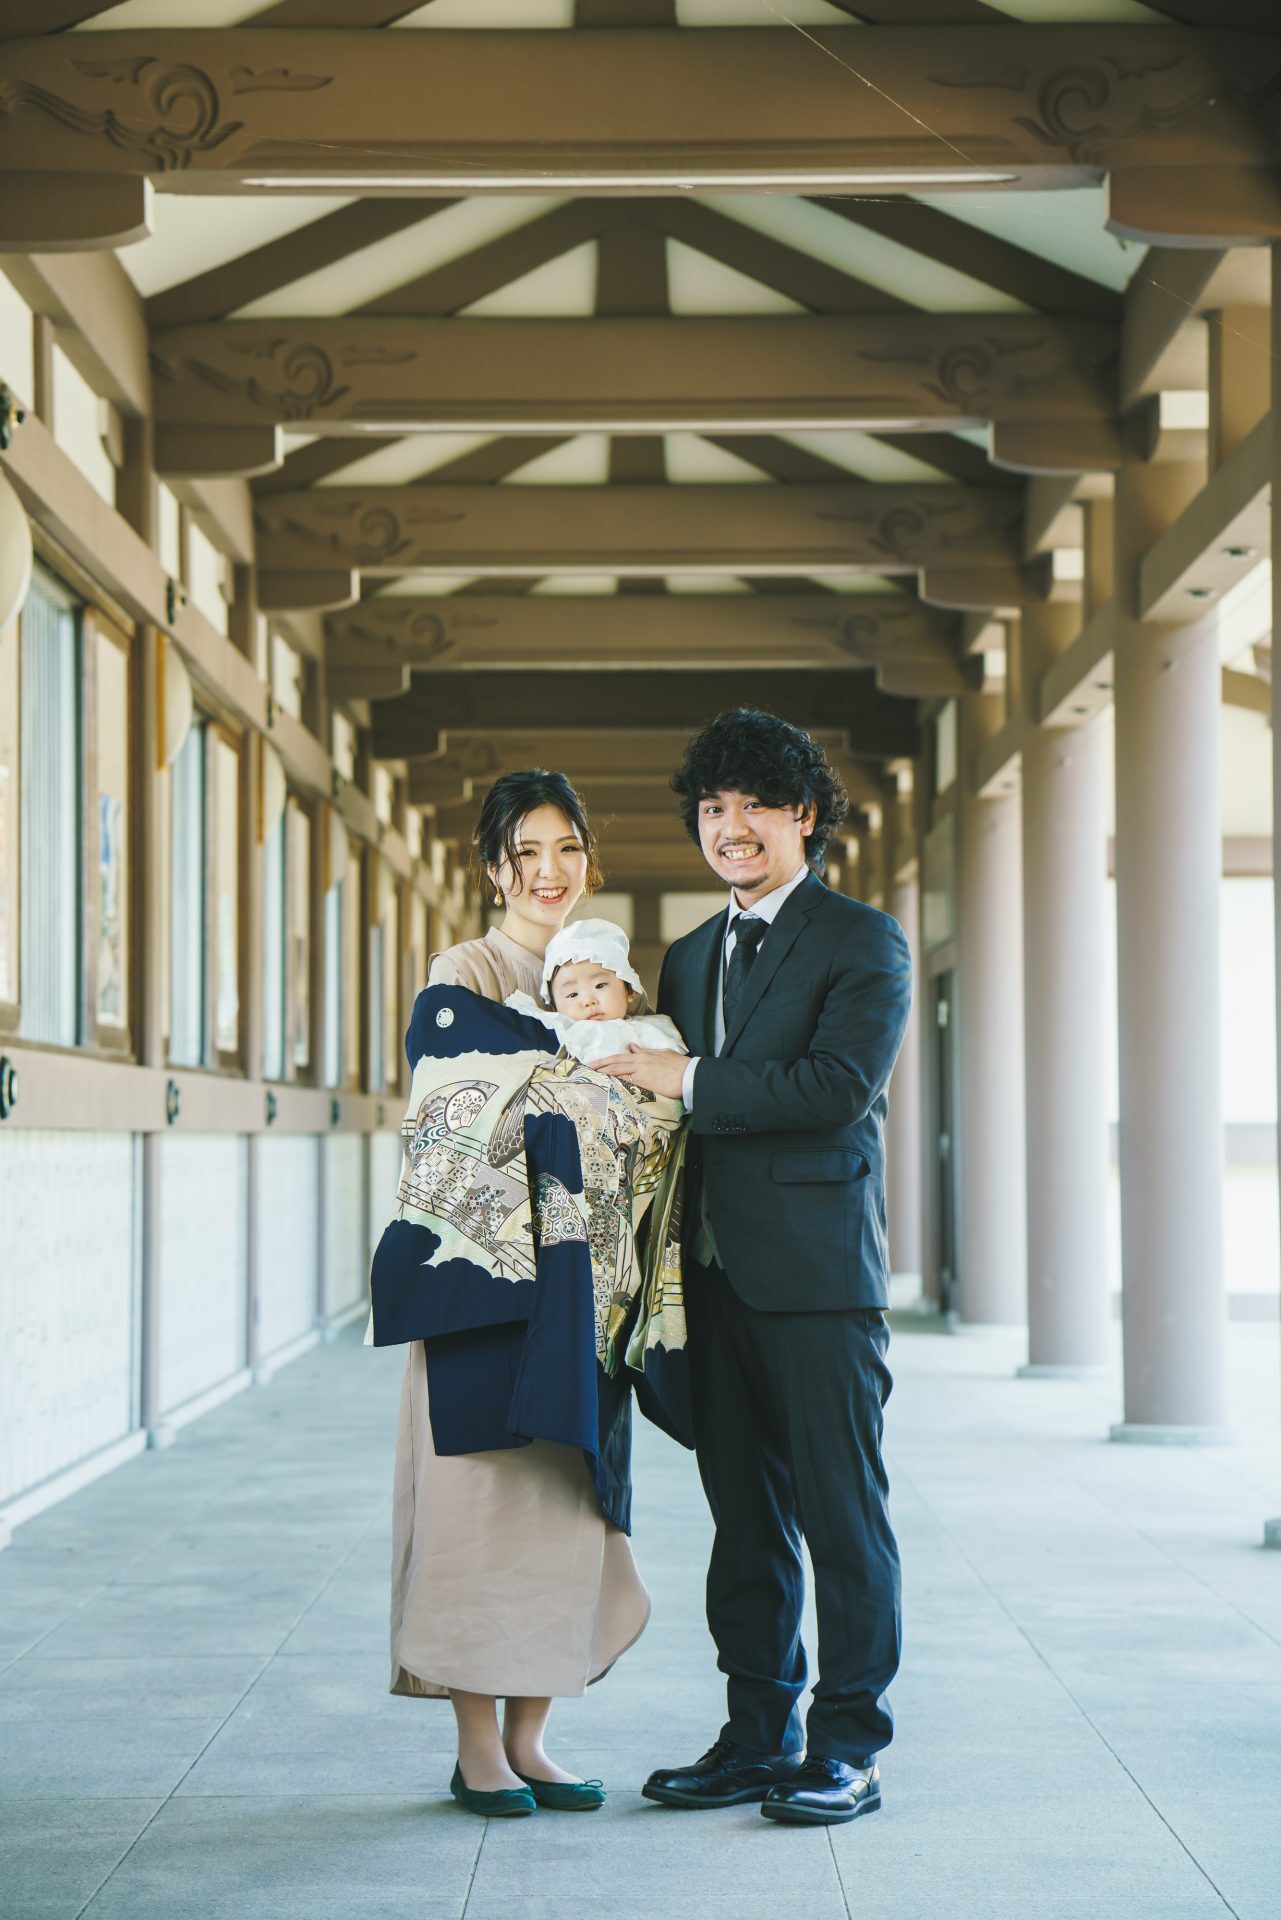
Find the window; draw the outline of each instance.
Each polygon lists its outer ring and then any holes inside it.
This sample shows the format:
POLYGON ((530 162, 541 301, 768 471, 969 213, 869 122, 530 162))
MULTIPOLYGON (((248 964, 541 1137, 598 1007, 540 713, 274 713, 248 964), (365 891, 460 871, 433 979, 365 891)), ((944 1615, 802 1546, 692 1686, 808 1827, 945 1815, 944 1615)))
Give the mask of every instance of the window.
POLYGON ((30 408, 34 406, 34 331, 32 310, 0 270, 0 381, 30 408))
POLYGON ((115 469, 104 442, 104 429, 107 413, 106 403, 101 400, 60 347, 54 346, 52 354, 53 372, 53 421, 54 437, 99 494, 111 505, 115 505, 115 469))
POLYGON ((20 731, 19 979, 22 1035, 34 1040, 73 1046, 79 1038, 81 925, 79 832, 81 779, 80 642, 75 606, 50 579, 38 575, 33 581, 20 621, 20 731))
POLYGON ((234 1064, 239 1046, 240 753, 237 745, 220 732, 214 738, 212 771, 214 834, 214 1043, 218 1056, 232 1056, 222 1064, 234 1064))
POLYGON ((177 498, 167 485, 160 483, 157 489, 157 543, 161 565, 172 580, 180 581, 183 576, 181 510, 177 498))
POLYGON ((188 575, 187 584, 191 601, 217 631, 226 637, 229 630, 229 565, 225 556, 205 534, 199 526, 193 523, 188 528, 188 575))
POLYGON ((294 1069, 305 1069, 310 1065, 311 1053, 311 820, 298 801, 291 797, 286 810, 287 823, 289 996, 289 1059, 294 1069))
POLYGON ((343 1073, 344 1083, 351 1087, 359 1087, 361 1074, 361 1028, 359 1015, 361 986, 360 963, 361 889, 361 854, 352 848, 348 854, 346 875, 342 887, 343 1073))
POLYGON ((938 714, 935 721, 935 794, 943 794, 954 784, 957 770, 957 702, 949 701, 938 714))
POLYGON ((399 1084, 398 1064, 400 1052, 401 996, 400 990, 401 962, 399 895, 394 875, 385 861, 379 859, 379 916, 382 933, 383 983, 383 1013, 380 1042, 383 1066, 382 1087, 393 1088, 399 1084))
POLYGON ((95 611, 86 616, 83 645, 91 657, 86 661, 87 684, 91 692, 92 736, 88 751, 92 781, 89 827, 89 914, 93 937, 89 958, 93 971, 91 1000, 99 1044, 120 1046, 127 1042, 129 1025, 129 819, 130 712, 128 640, 95 611))
POLYGON ((334 1087, 342 1085, 342 1037, 344 989, 342 962, 343 956, 343 898, 345 881, 339 877, 326 891, 323 902, 324 996, 323 1079, 325 1086, 334 1087))
POLYGON ((277 632, 272 637, 271 672, 271 690, 276 706, 296 719, 301 719, 303 699, 303 663, 298 651, 277 632))
POLYGON ((286 940, 287 904, 285 887, 286 867, 286 814, 282 812, 281 817, 267 833, 263 857, 263 1077, 277 1081, 284 1078, 286 1010, 287 945, 286 940))
POLYGON ((205 999, 207 922, 206 804, 207 724, 196 718, 172 766, 170 780, 170 853, 171 869, 169 1055, 175 1064, 194 1066, 205 1062, 207 1033, 205 999))
POLYGON ((343 778, 349 781, 354 780, 356 748, 356 729, 349 719, 340 712, 335 711, 332 716, 331 727, 331 752, 334 765, 343 778))

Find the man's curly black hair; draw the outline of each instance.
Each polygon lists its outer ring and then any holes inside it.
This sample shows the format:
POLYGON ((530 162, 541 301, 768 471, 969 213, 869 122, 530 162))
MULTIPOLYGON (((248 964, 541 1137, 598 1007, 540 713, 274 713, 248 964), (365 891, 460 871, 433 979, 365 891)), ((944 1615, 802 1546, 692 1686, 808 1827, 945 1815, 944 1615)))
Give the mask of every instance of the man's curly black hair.
POLYGON ((719 790, 746 793, 774 807, 803 807, 813 803, 817 809, 814 829, 806 842, 807 863, 821 873, 828 844, 848 813, 849 801, 842 783, 819 745, 804 730, 771 713, 746 707, 721 713, 689 741, 682 763, 671 776, 670 786, 679 799, 682 820, 692 840, 699 845, 699 802, 719 790))

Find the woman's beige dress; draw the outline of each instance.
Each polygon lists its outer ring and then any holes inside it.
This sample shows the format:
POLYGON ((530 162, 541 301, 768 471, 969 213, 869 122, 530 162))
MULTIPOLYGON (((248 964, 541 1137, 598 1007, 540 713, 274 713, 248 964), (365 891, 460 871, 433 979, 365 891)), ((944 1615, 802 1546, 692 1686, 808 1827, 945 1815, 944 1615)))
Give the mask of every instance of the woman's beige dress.
MULTIPOLYGON (((415 1341, 408 1346, 401 1401, 394 1484, 391 1619, 391 1692, 438 1698, 455 1689, 499 1697, 580 1695, 639 1637, 649 1619, 650 1603, 625 1535, 604 1521, 582 1452, 544 1441, 515 1449, 438 1458, 432 1442, 424 1345, 415 1341)), ((540 992, 541 968, 538 958, 497 930, 432 957, 429 984, 464 986, 500 1002, 513 991, 540 992)))

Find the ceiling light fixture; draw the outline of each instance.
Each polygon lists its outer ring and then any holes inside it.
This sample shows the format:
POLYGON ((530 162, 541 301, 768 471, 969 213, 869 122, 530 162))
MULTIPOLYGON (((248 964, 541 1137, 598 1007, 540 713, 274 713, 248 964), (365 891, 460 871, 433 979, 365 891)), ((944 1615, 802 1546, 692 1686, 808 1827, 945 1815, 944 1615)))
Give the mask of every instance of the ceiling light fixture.
MULTIPOLYGON (((715 418, 602 420, 595 418, 568 420, 551 416, 512 420, 498 416, 487 419, 434 419, 310 422, 336 436, 471 433, 498 435, 590 434, 639 435, 686 432, 709 434, 853 430, 876 433, 954 430, 952 420, 912 418, 888 419, 826 415, 820 420, 760 414, 750 419, 721 419, 715 418)), ((852 474, 843 485, 867 485, 852 474)))
POLYGON ((1018 175, 974 169, 846 169, 778 171, 736 170, 702 173, 691 179, 668 171, 555 172, 398 174, 394 172, 325 175, 251 176, 240 182, 245 188, 269 191, 303 191, 311 193, 412 192, 596 191, 637 190, 688 192, 733 190, 737 188, 775 188, 796 193, 829 192, 843 188, 900 188, 907 190, 952 186, 983 186, 1013 182, 1018 175))

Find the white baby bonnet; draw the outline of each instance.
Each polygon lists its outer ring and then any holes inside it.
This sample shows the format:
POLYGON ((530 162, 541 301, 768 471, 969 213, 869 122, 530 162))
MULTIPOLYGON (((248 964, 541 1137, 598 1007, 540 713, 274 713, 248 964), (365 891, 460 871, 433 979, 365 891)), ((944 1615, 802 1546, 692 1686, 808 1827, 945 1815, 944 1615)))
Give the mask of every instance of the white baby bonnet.
POLYGON ((555 935, 547 947, 542 978, 543 993, 549 996, 551 978, 559 967, 579 961, 590 960, 614 972, 638 993, 643 991, 640 979, 630 962, 628 937, 619 926, 606 920, 589 918, 571 924, 555 935))

